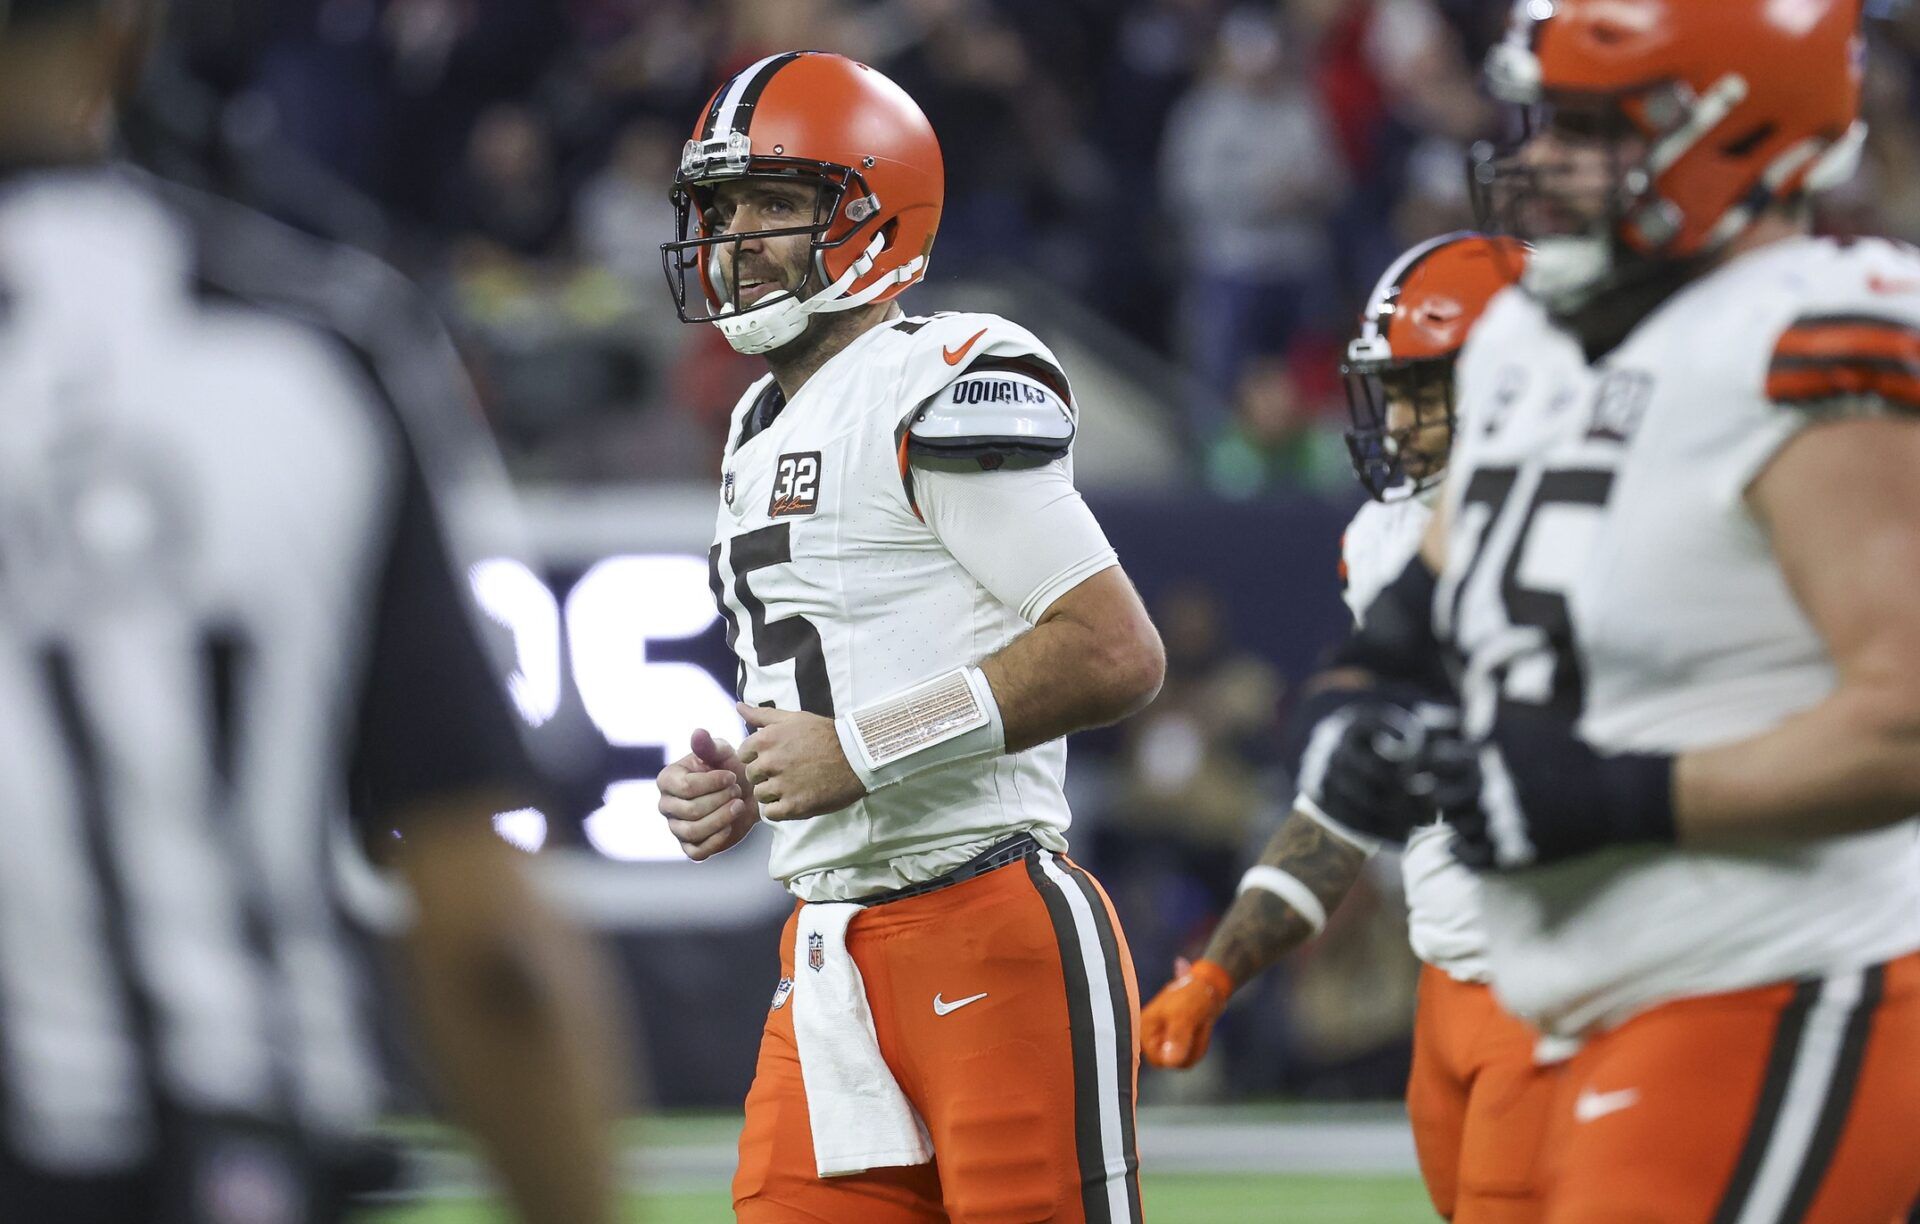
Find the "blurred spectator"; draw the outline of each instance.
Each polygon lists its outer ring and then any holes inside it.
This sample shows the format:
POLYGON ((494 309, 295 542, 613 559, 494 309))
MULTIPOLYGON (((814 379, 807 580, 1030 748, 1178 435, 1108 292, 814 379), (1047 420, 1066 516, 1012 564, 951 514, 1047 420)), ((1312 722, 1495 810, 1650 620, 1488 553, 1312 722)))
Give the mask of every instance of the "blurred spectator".
POLYGON ((1367 65, 1380 85, 1391 111, 1407 128, 1459 141, 1470 140, 1482 132, 1491 118, 1491 105, 1477 86, 1475 67, 1464 58, 1458 38, 1430 0, 1376 0, 1367 6, 1361 48, 1367 65))
POLYGON ((618 136, 609 163, 582 186, 574 211, 580 254, 631 280, 649 296, 665 301, 666 295, 656 291, 662 268, 660 245, 676 238, 669 192, 685 136, 675 127, 659 119, 643 118, 631 122, 618 136))
POLYGON ((1235 419, 1211 445, 1204 460, 1208 484, 1222 496, 1243 500, 1277 488, 1293 487, 1321 493, 1339 493, 1352 489, 1353 473, 1339 425, 1334 423, 1334 408, 1313 405, 1286 357, 1264 354, 1247 362, 1234 393, 1235 419))
POLYGON ((1105 312, 1129 332, 1163 350, 1167 347, 1168 302, 1179 283, 1183 262, 1165 241, 1168 230, 1160 194, 1139 189, 1140 180, 1155 173, 1165 125, 1176 102, 1186 92, 1210 53, 1221 0, 1142 0, 1123 15, 1101 85, 1092 137, 1116 180, 1128 189, 1107 191, 1086 217, 1094 232, 1095 283, 1105 312))
POLYGON ((1032 234, 1027 203, 1039 172, 1022 119, 1023 109, 1036 103, 1046 84, 1035 77, 1033 60, 1013 29, 985 5, 962 0, 909 0, 906 6, 920 37, 886 68, 922 107, 940 140, 945 165, 947 192, 937 250, 938 265, 944 272, 965 271, 997 261, 1019 262, 1025 257, 1032 234))
POLYGON ((443 213, 461 232, 486 239, 521 255, 536 256, 551 252, 566 231, 568 204, 561 188, 552 134, 541 115, 520 104, 500 103, 486 111, 473 127, 462 172, 450 184, 443 213))
POLYGON ((1346 191, 1347 175, 1320 106, 1283 39, 1282 30, 1270 11, 1239 9, 1222 23, 1212 65, 1199 84, 1177 104, 1168 124, 1161 160, 1161 187, 1182 239, 1188 277, 1182 291, 1184 350, 1196 373, 1218 391, 1234 387, 1244 358, 1257 348, 1282 348, 1298 325, 1326 306, 1332 262, 1325 222, 1346 191))
MULTIPOLYGON (((1443 138, 1434 137, 1424 140, 1411 151, 1405 167, 1406 188, 1392 210, 1393 253, 1402 252, 1424 240, 1447 233, 1475 228, 1477 223, 1468 190, 1467 171, 1468 152, 1463 147, 1443 138)), ((1378 266, 1384 268, 1391 259, 1391 255, 1378 266)))

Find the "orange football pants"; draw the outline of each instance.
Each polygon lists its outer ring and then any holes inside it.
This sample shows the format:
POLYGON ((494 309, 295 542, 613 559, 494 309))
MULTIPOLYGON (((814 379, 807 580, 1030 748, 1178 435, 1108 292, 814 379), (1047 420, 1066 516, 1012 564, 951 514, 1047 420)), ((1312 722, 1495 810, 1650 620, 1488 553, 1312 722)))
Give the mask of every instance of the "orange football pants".
MULTIPOLYGON (((768 1016, 746 1114, 733 1193, 737 1219, 745 1224, 913 1224, 949 1220, 975 1224, 1138 1224, 1141 1218, 1134 1130, 1139 1002, 1129 952, 1110 903, 1093 877, 1067 859, 1043 852, 941 890, 870 907, 853 918, 846 942, 863 978, 882 1055, 930 1131, 936 1158, 930 1164, 824 1179, 817 1177, 807 1105, 786 989, 768 1016)), ((789 920, 780 943, 781 977, 809 972, 795 960, 795 920, 789 920)))
POLYGON ((1920 1188, 1920 953, 1862 970, 1662 1004, 1593 1039, 1567 1064, 1553 1118, 1547 1224, 1889 1224, 1912 1206, 1920 1188))
POLYGON ((1486 985, 1458 981, 1433 966, 1422 966, 1407 1103, 1422 1175, 1437 1213, 1456 1224, 1534 1224, 1541 1219, 1545 1136, 1556 1099, 1560 1067, 1535 1065, 1536 1031, 1503 1011, 1486 985))

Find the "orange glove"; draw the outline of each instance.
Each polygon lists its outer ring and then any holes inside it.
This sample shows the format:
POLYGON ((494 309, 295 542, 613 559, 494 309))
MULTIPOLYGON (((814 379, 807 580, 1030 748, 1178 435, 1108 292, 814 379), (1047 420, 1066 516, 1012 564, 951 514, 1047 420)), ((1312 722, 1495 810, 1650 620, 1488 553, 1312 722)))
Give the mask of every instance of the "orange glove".
POLYGON ((1203 958, 1188 965, 1184 960, 1176 961, 1176 978, 1153 998, 1142 1012, 1142 1053, 1147 1062, 1157 1067, 1188 1068, 1198 1062, 1208 1049, 1212 1028, 1224 1009, 1235 987, 1229 975, 1219 964, 1203 958))

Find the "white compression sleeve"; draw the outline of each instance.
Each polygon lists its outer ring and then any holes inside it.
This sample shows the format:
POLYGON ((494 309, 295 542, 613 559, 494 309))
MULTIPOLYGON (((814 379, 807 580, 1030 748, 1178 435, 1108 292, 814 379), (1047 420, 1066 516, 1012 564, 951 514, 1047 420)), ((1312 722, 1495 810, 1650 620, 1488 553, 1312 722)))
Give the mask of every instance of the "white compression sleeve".
POLYGON ((959 563, 997 598, 1034 624, 1054 601, 1086 579, 1118 563, 1116 554, 1071 480, 1065 459, 1034 468, 988 472, 914 469, 916 499, 926 522, 959 563))

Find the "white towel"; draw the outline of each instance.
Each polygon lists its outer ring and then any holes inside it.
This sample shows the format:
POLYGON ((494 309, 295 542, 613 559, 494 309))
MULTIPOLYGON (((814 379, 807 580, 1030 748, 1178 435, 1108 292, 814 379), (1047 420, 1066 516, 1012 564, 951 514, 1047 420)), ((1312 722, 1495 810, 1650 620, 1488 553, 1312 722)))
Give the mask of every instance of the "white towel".
POLYGON ((872 1168, 917 1165, 933 1159, 930 1135, 881 1055, 863 980, 846 947, 847 926, 863 907, 850 903, 803 904, 797 920, 793 998, 793 1023, 810 1118, 817 1173, 822 1178, 858 1173, 872 1168))

